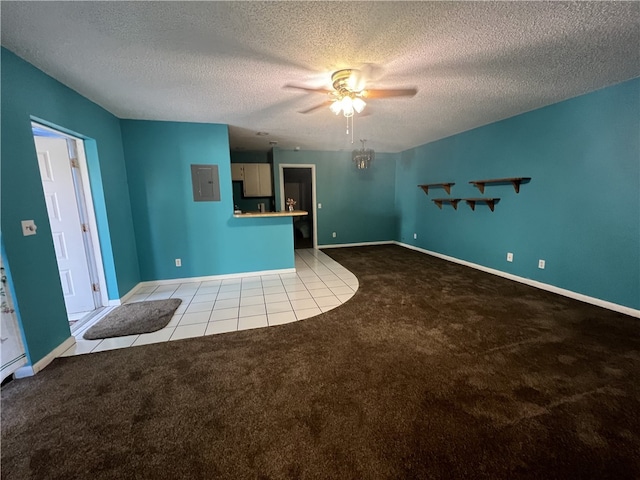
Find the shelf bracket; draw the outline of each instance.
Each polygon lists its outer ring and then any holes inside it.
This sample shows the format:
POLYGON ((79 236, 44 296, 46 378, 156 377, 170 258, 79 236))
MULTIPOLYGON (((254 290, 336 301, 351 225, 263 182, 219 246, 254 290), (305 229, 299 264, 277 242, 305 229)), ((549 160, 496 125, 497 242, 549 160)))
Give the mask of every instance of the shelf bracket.
POLYGON ((520 189, 520 186, 522 182, 522 179, 513 179, 512 178, 511 183, 513 186, 516 193, 519 193, 520 189))
POLYGON ((442 205, 446 203, 450 204, 455 210, 457 210, 457 206, 460 200, 460 199, 439 198, 437 199, 432 199, 432 200, 438 207, 438 208, 442 209, 442 205))
POLYGON ((442 188, 448 193, 446 194, 450 194, 451 190, 451 186, 455 185, 455 183, 449 182, 447 183, 443 183, 425 184, 417 185, 428 195, 430 186, 431 187, 436 188, 442 188))
POLYGON ((493 213, 495 206, 495 204, 501 199, 497 198, 470 198, 468 199, 464 199, 471 209, 471 210, 475 211, 476 203, 485 203, 493 213))
MULTIPOLYGON (((480 193, 484 194, 485 183, 483 182, 469 182, 476 186, 480 192, 480 193)), ((472 211, 474 208, 475 207, 472 207, 472 211)))

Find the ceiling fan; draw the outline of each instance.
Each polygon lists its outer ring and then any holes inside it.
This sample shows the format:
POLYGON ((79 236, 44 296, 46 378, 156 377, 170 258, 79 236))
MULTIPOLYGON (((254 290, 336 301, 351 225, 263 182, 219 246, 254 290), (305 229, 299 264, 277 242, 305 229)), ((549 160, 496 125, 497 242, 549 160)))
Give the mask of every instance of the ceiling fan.
POLYGON ((341 113, 347 118, 351 117, 356 113, 361 113, 366 105, 365 99, 375 99, 408 96, 411 97, 417 93, 417 88, 389 89, 371 89, 365 88, 365 78, 361 71, 356 69, 343 69, 337 71, 332 74, 331 78, 333 89, 319 88, 313 88, 288 84, 285 87, 316 93, 328 95, 329 99, 317 105, 305 110, 298 112, 305 114, 310 113, 328 105, 332 112, 337 115, 341 113))

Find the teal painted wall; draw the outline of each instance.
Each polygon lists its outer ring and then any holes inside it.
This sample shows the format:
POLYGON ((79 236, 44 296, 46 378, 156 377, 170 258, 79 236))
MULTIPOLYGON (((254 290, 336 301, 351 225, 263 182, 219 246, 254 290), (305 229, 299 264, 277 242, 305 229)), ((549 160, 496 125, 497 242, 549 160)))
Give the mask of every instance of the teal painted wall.
MULTIPOLYGON (((243 212, 258 211, 257 203, 265 203, 265 209, 268 211, 276 211, 274 197, 243 197, 243 185, 241 181, 233 181, 233 191, 234 205, 237 205, 243 212)), ((231 152, 231 163, 269 163, 269 152, 247 151, 240 152, 231 152)))
POLYGON ((37 362, 70 336, 40 177, 30 123, 33 118, 86 138, 89 173, 98 223, 109 298, 119 298, 138 283, 139 275, 120 132, 119 120, 108 112, 42 72, 2 47, 1 53, 2 71, 1 112, 2 116, 1 221, 2 232, 8 260, 12 267, 16 301, 20 309, 23 330, 32 361, 37 362), (26 237, 22 235, 20 222, 24 219, 33 219, 38 227, 38 235, 26 237))
POLYGON ((395 176, 395 166, 398 154, 376 154, 376 158, 371 168, 364 170, 357 170, 351 159, 351 152, 296 151, 274 148, 273 153, 275 178, 274 187, 276 199, 276 208, 281 209, 279 172, 280 164, 312 164, 316 165, 317 203, 322 203, 322 208, 317 210, 317 237, 319 246, 362 242, 389 241, 396 239, 397 215, 394 204, 395 176), (332 232, 336 232, 336 238, 332 238, 332 232))
POLYGON ((640 307, 640 81, 636 79, 403 152, 397 164, 396 203, 400 216, 398 241, 635 309, 640 307), (439 210, 431 199, 449 196, 442 190, 432 190, 427 197, 417 184, 455 181, 450 197, 457 198, 484 196, 468 181, 513 176, 532 176, 531 183, 522 186, 518 195, 511 186, 487 186, 484 195, 501 198, 493 213, 485 205, 478 205, 474 213, 463 201, 456 211, 448 205, 439 210), (506 252, 514 252, 514 263, 506 262, 506 252), (538 269, 538 259, 546 259, 546 269, 538 269))
POLYGON ((227 125, 124 120, 121 124, 126 159, 141 275, 144 281, 228 274, 290 268, 294 268, 292 221, 290 217, 279 218, 237 219, 233 217, 233 202, 227 125), (221 194, 221 202, 193 202, 190 168, 191 164, 218 164, 221 194), (182 259, 182 267, 175 267, 175 258, 182 259))
MULTIPOLYGON (((378 154, 371 170, 356 171, 347 152, 286 151, 274 148, 274 190, 279 210, 279 164, 316 164, 318 213, 318 243, 322 245, 395 240, 633 308, 640 309, 640 80, 637 79, 397 154, 378 154), (509 176, 530 176, 534 179, 516 194, 510 186, 487 187, 486 195, 501 197, 493 213, 480 204, 474 213, 462 203, 456 211, 447 205, 440 211, 430 200, 445 193, 436 189, 427 197, 416 184, 454 180, 453 197, 481 197, 468 180, 509 176), (536 268, 539 257, 547 261, 546 270, 536 268), (505 261, 508 250, 516 255, 512 264, 505 261)), ((140 281, 213 275, 294 267, 291 219, 236 219, 232 217, 233 203, 227 127, 220 125, 121 120, 3 48, 1 79, 1 229, 30 361, 37 362, 70 336, 31 132, 32 118, 84 138, 109 297, 116 300, 140 281), (219 167, 222 202, 197 204, 192 200, 189 165, 193 163, 216 163, 219 167), (23 237, 19 226, 22 219, 34 219, 39 228, 37 236, 23 237), (174 258, 183 258, 183 268, 174 267, 174 258)))

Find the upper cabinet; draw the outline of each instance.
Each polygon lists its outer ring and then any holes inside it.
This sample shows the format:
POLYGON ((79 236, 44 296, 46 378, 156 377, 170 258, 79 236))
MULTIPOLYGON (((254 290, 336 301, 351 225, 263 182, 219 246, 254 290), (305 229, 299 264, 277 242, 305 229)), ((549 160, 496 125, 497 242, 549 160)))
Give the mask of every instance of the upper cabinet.
POLYGON ((243 182, 243 195, 246 197, 269 197, 273 196, 272 179, 271 165, 267 163, 231 163, 232 178, 235 182, 237 180, 243 182))
POLYGON ((236 163, 231 163, 231 169, 232 181, 243 181, 244 179, 244 164, 236 163))

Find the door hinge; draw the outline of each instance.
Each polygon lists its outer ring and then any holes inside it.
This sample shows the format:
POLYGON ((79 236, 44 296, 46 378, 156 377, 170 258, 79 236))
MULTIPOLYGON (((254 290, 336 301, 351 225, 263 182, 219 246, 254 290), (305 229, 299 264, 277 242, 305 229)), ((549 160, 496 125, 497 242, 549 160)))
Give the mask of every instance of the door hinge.
POLYGON ((83 232, 88 232, 89 230, 89 226, 87 224, 83 224, 81 225, 82 231, 83 232))
POLYGON ((70 158, 71 167, 74 168, 79 168, 79 163, 77 159, 73 158, 71 160, 70 158))
POLYGON ((99 292, 100 290, 100 288, 98 284, 94 283, 92 285, 92 291, 95 292, 99 292))

